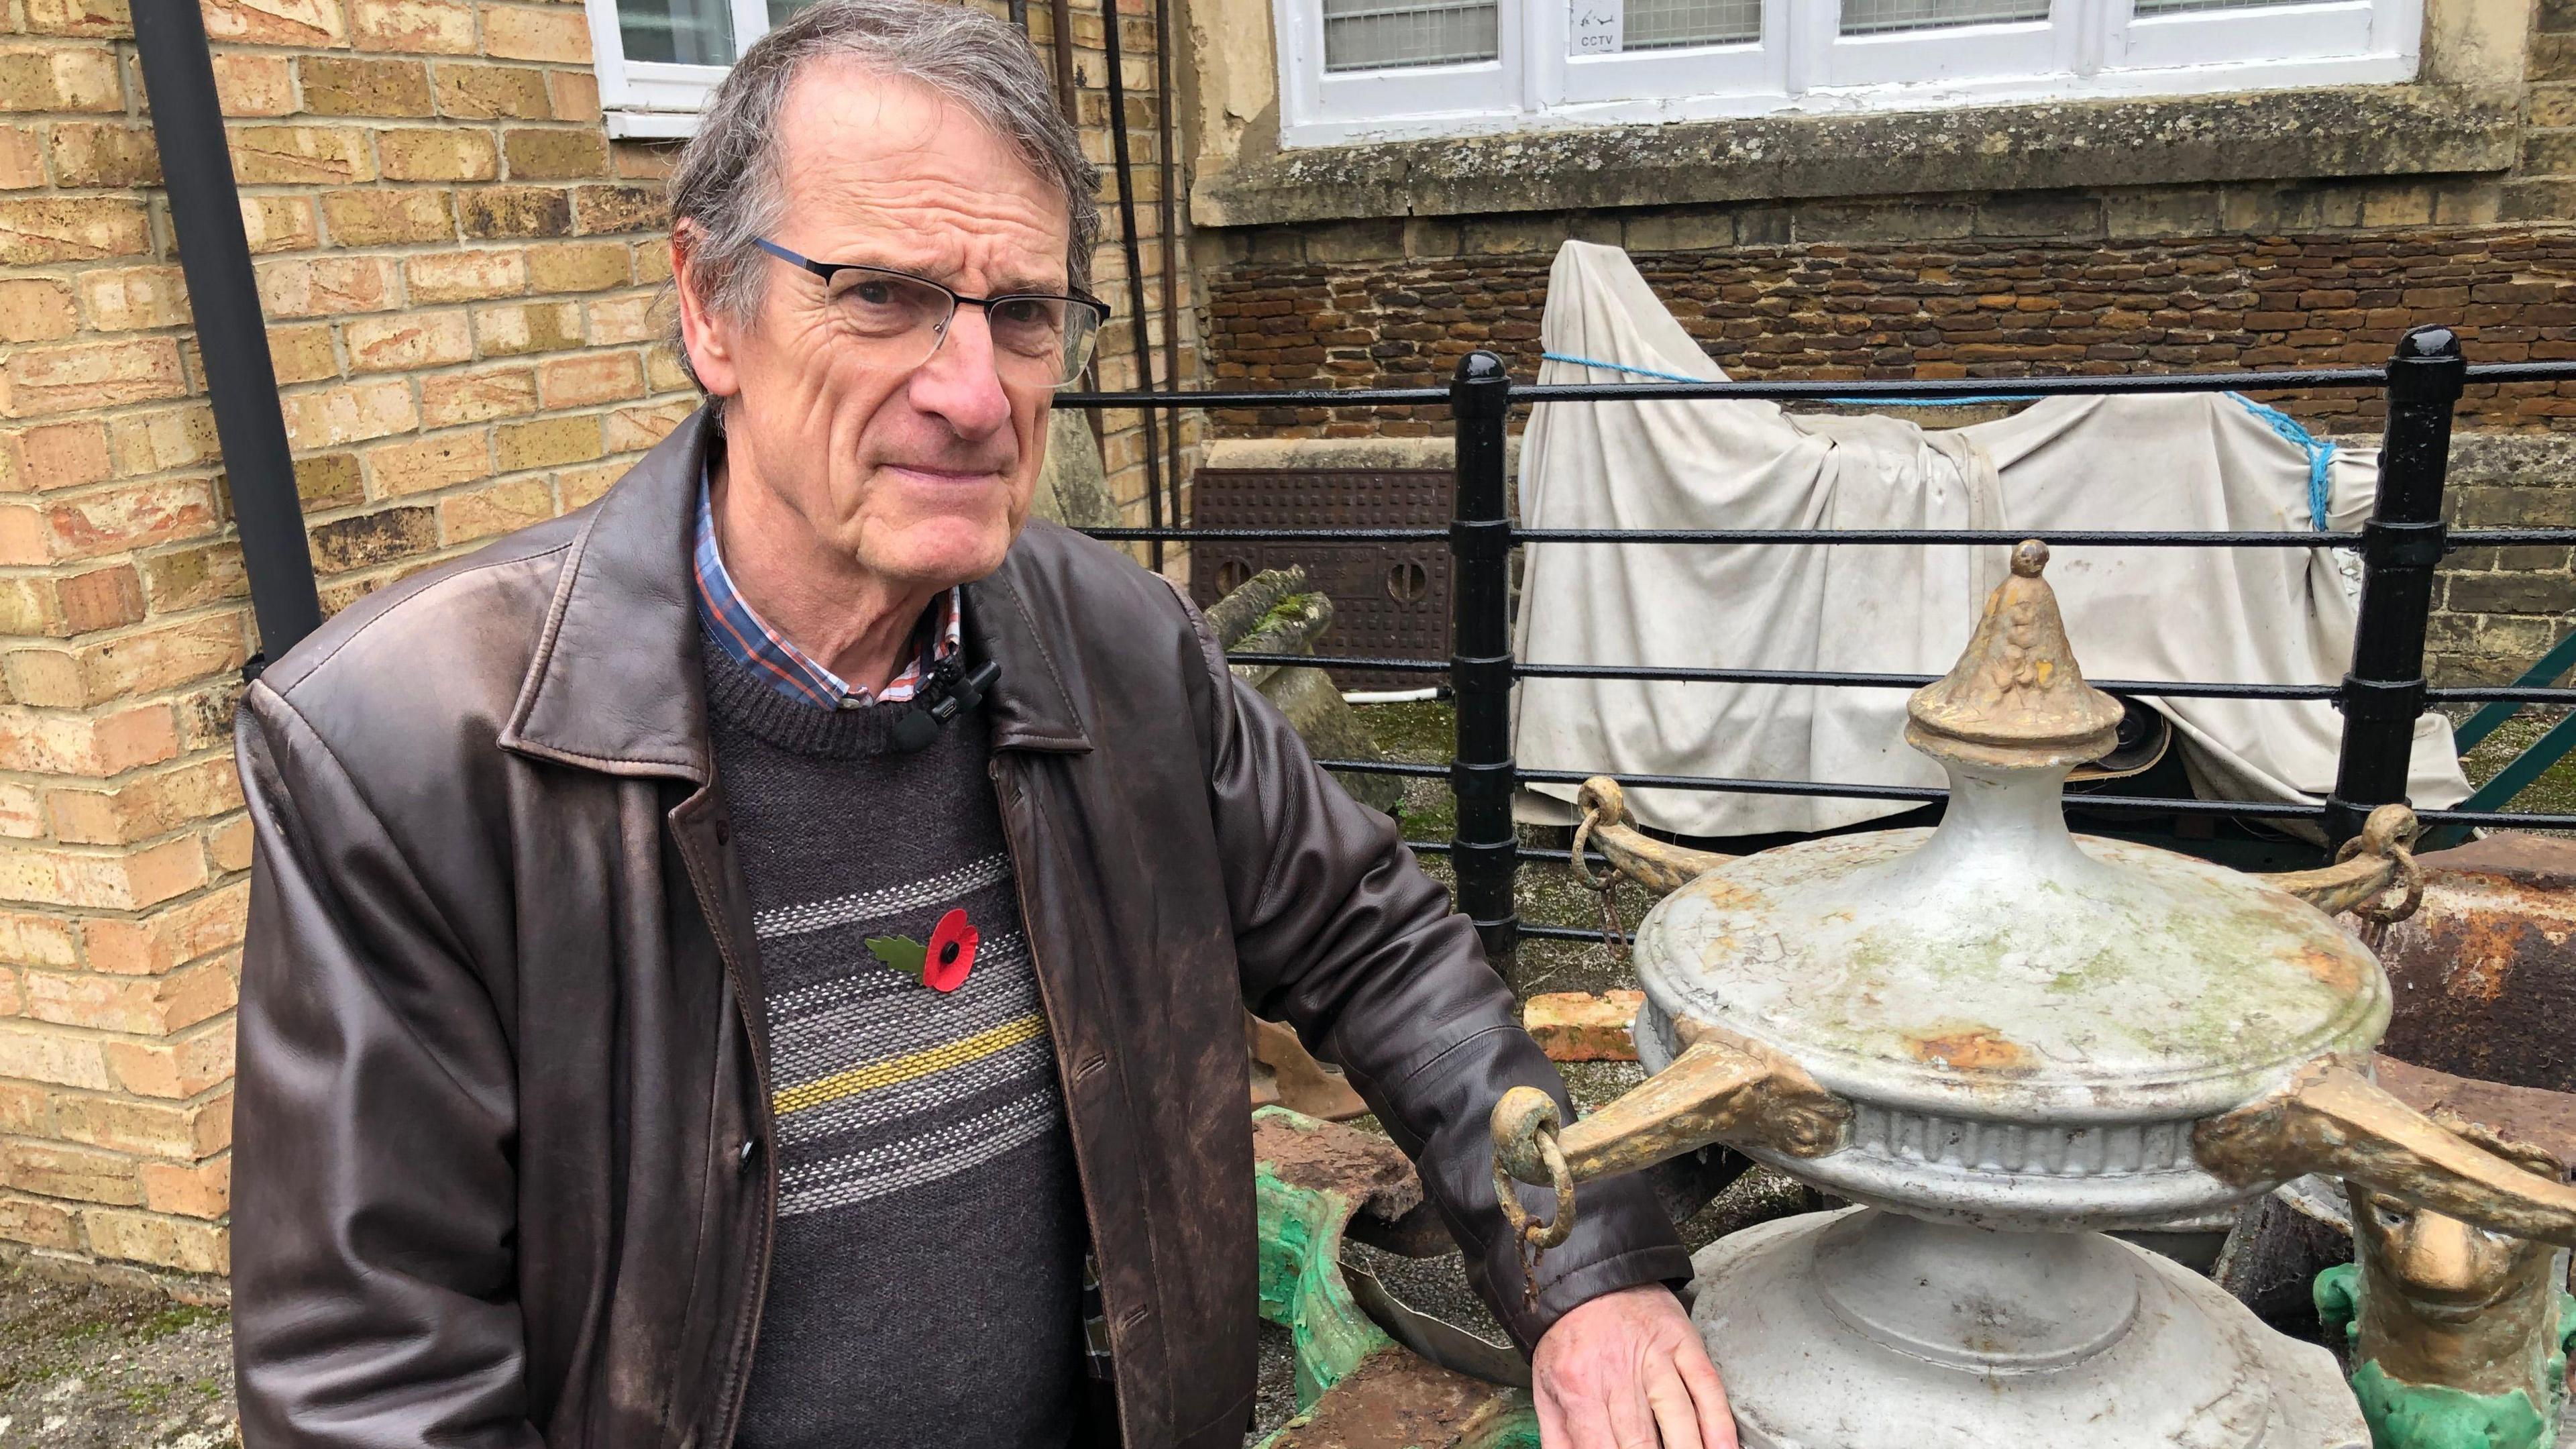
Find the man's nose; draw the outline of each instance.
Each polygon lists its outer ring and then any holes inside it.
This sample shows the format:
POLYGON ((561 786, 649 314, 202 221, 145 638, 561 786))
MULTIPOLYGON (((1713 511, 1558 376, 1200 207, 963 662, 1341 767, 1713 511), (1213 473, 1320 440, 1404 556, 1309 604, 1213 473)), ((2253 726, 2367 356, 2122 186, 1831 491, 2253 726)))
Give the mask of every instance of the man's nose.
POLYGON ((931 358, 917 370, 910 382, 910 399, 919 411, 941 417, 962 438, 986 437, 1008 424, 1012 404, 998 375, 988 320, 980 307, 961 305, 950 321, 946 336, 931 358))

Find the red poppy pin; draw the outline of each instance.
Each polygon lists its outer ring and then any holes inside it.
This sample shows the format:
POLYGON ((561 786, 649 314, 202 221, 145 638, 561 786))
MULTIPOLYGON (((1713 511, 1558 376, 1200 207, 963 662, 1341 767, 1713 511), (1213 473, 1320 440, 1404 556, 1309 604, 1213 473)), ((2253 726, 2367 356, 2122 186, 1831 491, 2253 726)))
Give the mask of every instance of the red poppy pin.
POLYGON ((970 972, 981 936, 962 909, 950 909, 937 924, 927 947, 906 937, 868 938, 865 943, 869 951, 888 967, 918 978, 929 988, 945 993, 962 985, 970 972))

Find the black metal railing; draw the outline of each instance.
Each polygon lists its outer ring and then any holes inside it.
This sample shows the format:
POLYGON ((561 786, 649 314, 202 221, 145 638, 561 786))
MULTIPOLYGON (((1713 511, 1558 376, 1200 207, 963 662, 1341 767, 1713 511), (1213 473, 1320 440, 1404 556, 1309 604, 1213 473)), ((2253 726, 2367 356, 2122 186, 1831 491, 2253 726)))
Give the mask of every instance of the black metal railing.
MULTIPOLYGON (((2101 680, 2101 688, 2139 696, 2333 701, 2345 717, 2336 780, 2323 803, 2187 799, 2089 794, 2071 798, 2084 809, 2313 822, 2336 844, 2357 834, 2371 808, 2405 800, 2415 719, 2436 704, 2467 702, 2576 706, 2576 689, 2532 685, 2431 688, 2423 668, 2434 571, 2452 548, 2576 544, 2576 528, 2449 529, 2442 520, 2453 408, 2469 383, 2576 382, 2576 362, 2468 365, 2455 332, 2437 325, 2408 332, 2386 368, 1871 382, 1748 381, 1557 385, 1514 384, 1496 354, 1479 351, 1462 360, 1448 388, 1060 394, 1058 405, 1148 409, 1446 407, 1455 421, 1455 516, 1449 528, 1089 529, 1107 540, 1375 543, 1447 540, 1452 556, 1452 656, 1448 661, 1237 653, 1235 661, 1445 674, 1456 707, 1456 744, 1451 765, 1324 760, 1335 771, 1448 779, 1457 803, 1452 839, 1409 843, 1451 859, 1458 901, 1499 966, 1510 962, 1519 939, 1598 941, 1599 931, 1520 923, 1514 905, 1514 877, 1523 861, 1566 861, 1570 852, 1520 846, 1510 801, 1520 783, 1579 783, 1589 772, 1519 768, 1511 753, 1508 694, 1516 678, 1601 678, 1891 689, 1920 687, 1934 676, 1867 672, 1520 663, 1510 655, 1509 554, 1519 544, 1945 546, 2011 544, 2029 536, 2065 546, 2276 548, 2353 547, 2361 554, 2362 588, 2351 664, 2338 685, 2101 680), (1510 409, 1531 403, 1618 400, 1910 401, 1955 394, 1998 397, 2368 388, 2385 393, 2386 419, 2374 510, 2360 530, 2347 532, 1620 529, 1520 529, 1507 515, 1504 445, 1510 409)), ((1946 798, 1943 788, 1685 776, 1613 775, 1627 786, 1930 803, 1946 798)), ((2418 817, 2449 827, 2576 828, 2576 815, 2425 809, 2418 817)))

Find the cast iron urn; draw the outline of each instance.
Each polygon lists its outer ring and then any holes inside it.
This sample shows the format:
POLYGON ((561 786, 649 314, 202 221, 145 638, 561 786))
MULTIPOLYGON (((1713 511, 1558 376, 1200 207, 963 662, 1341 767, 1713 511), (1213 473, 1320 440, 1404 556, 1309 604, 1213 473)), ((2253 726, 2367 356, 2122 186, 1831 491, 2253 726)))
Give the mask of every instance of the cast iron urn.
POLYGON ((1586 786, 1587 834, 1624 872, 1672 889, 1637 930, 1633 957, 1647 997, 1635 1034, 1651 1079, 1601 1112, 1566 1126, 1543 1094, 1518 1088, 1494 1109, 1497 1185, 1530 1253, 1539 1256, 1571 1226, 1581 1182, 1721 1142, 1859 1206, 1780 1220, 1721 1239, 1697 1257, 1695 1315, 1752 1449, 1983 1449, 1998 1446, 2362 1449, 2367 1432, 2327 1350, 2274 1333, 2203 1277, 2106 1233, 2207 1214, 2311 1171, 2343 1177, 2424 1207, 2527 1238, 2576 1243, 2576 1190, 2521 1168, 2408 1109, 2371 1083, 2370 1052, 2389 1020, 2390 988, 2375 956, 2329 915, 2407 887, 2409 812, 2385 806, 2337 867, 2263 878, 2148 846, 2070 834, 2059 803, 2066 774, 2109 750, 2121 710, 2081 677, 2044 572, 2046 546, 2023 542, 1955 668, 1911 698, 1906 740, 1944 765, 1952 793, 1940 826, 1815 839, 1736 859, 1676 851, 1627 827, 1614 783, 1586 786), (1509 1179, 1554 1189, 1552 1217, 1529 1212, 1509 1179))

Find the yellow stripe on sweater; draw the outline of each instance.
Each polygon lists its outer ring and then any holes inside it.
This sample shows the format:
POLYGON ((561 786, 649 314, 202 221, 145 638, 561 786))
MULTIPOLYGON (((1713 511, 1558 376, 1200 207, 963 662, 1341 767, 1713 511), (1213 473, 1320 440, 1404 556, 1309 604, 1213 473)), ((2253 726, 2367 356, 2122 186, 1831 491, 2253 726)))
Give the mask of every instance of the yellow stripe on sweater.
POLYGON ((1030 1013, 962 1039, 782 1089, 773 1094, 773 1112, 781 1115, 834 1102, 970 1063, 1043 1036, 1047 1030, 1042 1014, 1030 1013))

